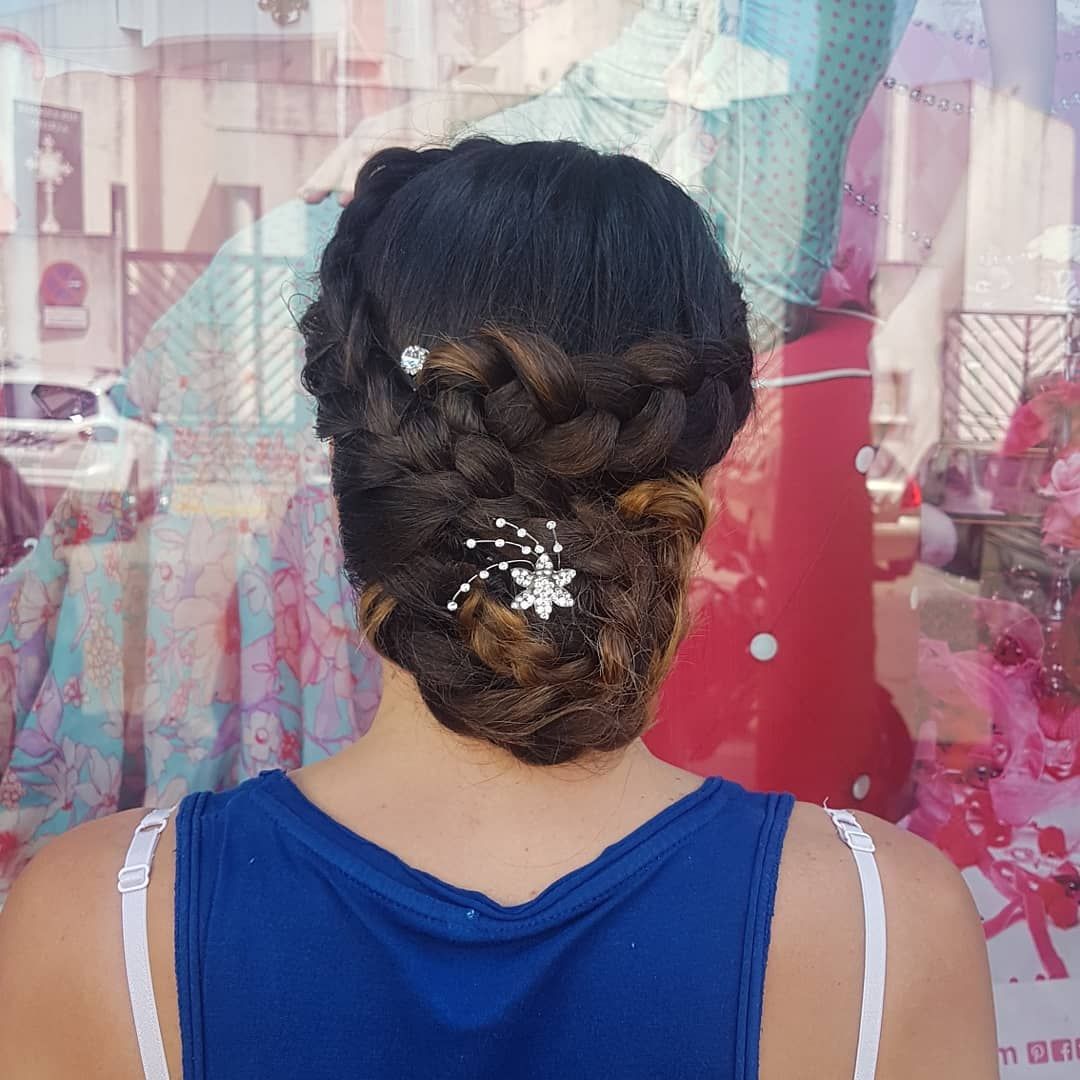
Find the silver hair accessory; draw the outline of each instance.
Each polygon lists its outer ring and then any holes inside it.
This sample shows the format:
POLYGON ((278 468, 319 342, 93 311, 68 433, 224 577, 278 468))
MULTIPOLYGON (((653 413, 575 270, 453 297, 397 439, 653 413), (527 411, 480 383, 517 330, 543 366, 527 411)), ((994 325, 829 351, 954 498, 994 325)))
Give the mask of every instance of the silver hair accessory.
POLYGON ((518 538, 530 540, 532 544, 523 544, 501 538, 491 539, 468 538, 464 543, 467 548, 474 549, 481 545, 491 545, 500 549, 507 547, 518 548, 520 556, 491 563, 461 584, 451 600, 447 604, 447 609, 452 612, 458 610, 460 597, 471 590, 474 581, 488 579, 492 570, 509 571, 513 580, 520 590, 511 602, 511 608, 522 611, 532 608, 541 619, 548 620, 554 605, 570 608, 574 602, 566 587, 576 576, 576 570, 562 567, 561 558, 562 546, 558 541, 555 521, 548 521, 545 526, 552 534, 552 552, 555 556, 555 563, 543 545, 525 529, 500 517, 495 520, 496 528, 513 530, 518 538))
POLYGON ((414 378, 420 373, 429 354, 429 349, 416 345, 409 345, 403 350, 399 359, 399 365, 408 377, 414 378))

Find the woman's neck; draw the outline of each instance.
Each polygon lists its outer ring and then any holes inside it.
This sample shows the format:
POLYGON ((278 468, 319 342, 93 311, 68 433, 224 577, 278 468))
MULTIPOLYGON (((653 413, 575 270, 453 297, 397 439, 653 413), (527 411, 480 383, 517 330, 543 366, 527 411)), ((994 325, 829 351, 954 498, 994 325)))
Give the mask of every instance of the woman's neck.
POLYGON ((556 767, 529 766, 495 746, 448 731, 427 710, 410 675, 385 664, 383 697, 370 733, 332 759, 302 769, 293 778, 306 796, 347 827, 399 855, 405 861, 453 883, 476 889, 505 902, 520 902, 590 858, 699 785, 700 778, 655 759, 639 740, 622 751, 556 767))

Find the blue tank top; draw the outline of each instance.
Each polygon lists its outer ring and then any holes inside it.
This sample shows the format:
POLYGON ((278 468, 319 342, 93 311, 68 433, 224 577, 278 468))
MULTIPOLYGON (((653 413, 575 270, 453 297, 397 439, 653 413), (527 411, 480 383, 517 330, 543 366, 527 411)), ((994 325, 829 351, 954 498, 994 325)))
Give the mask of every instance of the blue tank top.
POLYGON ((176 962, 185 1080, 267 1080, 273 1078, 392 1080, 547 1080, 574 1077, 755 1080, 767 949, 781 847, 793 801, 787 796, 751 794, 733 783, 712 779, 525 904, 510 907, 440 881, 351 832, 313 805, 282 772, 269 772, 225 794, 196 794, 184 800, 177 819, 176 962))

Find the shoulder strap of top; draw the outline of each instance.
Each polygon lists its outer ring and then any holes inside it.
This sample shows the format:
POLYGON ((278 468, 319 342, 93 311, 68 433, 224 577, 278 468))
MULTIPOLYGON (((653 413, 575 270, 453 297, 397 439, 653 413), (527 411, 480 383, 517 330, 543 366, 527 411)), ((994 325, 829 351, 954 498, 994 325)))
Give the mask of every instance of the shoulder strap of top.
POLYGON ((151 978, 147 929, 147 889, 157 844, 175 807, 163 810, 154 810, 144 816, 136 828, 118 877, 118 890, 121 895, 121 913, 126 972, 133 1017, 144 1073, 146 1080, 169 1080, 169 1076, 151 978))
POLYGON ((835 811, 825 807, 840 837, 853 853, 860 880, 864 912, 865 952, 862 1003, 854 1080, 875 1080, 883 1016, 887 949, 885 904, 880 875, 874 854, 875 846, 871 837, 863 829, 850 811, 835 811))

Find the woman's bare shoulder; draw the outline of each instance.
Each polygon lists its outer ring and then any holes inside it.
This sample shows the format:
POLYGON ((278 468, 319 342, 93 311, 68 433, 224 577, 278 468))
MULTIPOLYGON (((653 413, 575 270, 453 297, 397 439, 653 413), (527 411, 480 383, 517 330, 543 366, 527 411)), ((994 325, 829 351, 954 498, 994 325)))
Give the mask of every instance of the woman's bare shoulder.
MULTIPOLYGON (((926 1080, 992 1080, 998 1076, 993 1010, 984 935, 969 890, 954 867, 932 846, 898 827, 860 812, 859 821, 874 840, 887 910, 888 962, 879 1079, 886 1080, 917 1075, 926 1080)), ((861 1005, 864 947, 861 891, 854 860, 821 807, 798 804, 793 812, 781 864, 767 975, 762 1044, 761 1080, 799 1080, 852 1073, 861 1005)))
POLYGON ((0 1040, 6 1061, 18 1063, 17 1075, 28 1080, 77 1076, 88 1078, 140 1074, 128 1002, 122 942, 117 874, 134 830, 144 811, 132 810, 88 823, 47 843, 20 875, 0 916, 0 1040))

